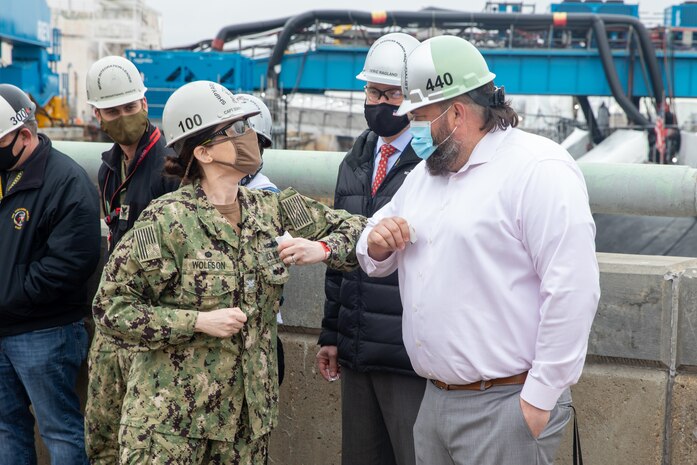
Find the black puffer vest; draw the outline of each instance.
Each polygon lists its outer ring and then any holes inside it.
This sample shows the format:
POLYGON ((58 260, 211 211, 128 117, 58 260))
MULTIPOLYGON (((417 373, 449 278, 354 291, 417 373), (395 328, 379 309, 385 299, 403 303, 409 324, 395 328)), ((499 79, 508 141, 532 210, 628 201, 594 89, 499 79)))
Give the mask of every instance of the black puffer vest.
MULTIPOLYGON (((319 345, 337 345, 340 364, 356 371, 387 371, 415 376, 402 341, 402 309, 398 285, 397 272, 385 278, 369 278, 360 268, 349 273, 343 273, 328 269, 325 284, 326 303, 319 345)), ((389 202, 400 187, 409 172, 421 161, 415 154, 411 145, 407 146, 378 189, 375 197, 371 197, 371 186, 378 135, 371 131, 367 131, 360 135, 340 166, 335 194, 334 208, 342 209, 369 217, 389 202)))

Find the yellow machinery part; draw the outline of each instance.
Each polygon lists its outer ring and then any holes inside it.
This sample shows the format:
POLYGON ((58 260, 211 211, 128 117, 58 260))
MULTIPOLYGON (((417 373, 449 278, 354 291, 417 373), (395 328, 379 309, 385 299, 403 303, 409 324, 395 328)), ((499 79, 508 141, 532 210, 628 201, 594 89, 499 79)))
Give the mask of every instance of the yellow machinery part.
POLYGON ((69 109, 65 101, 62 97, 56 96, 50 100, 46 106, 37 110, 36 117, 39 127, 47 127, 69 125, 69 109))

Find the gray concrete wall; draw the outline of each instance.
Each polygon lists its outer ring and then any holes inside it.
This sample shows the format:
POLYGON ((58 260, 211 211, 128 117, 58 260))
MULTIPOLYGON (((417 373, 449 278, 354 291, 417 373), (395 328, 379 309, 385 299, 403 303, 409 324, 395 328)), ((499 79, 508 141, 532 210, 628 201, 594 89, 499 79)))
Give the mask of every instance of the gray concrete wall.
MULTIPOLYGON (((694 465, 697 461, 697 308, 697 259, 685 258, 598 254, 601 272, 602 297, 589 341, 589 353, 582 377, 572 391, 578 413, 585 461, 590 464, 637 465, 694 465)), ((288 465, 339 465, 341 455, 340 382, 328 383, 321 378, 315 367, 316 342, 322 315, 324 265, 292 268, 292 277, 285 290, 286 301, 282 310, 285 323, 279 332, 286 351, 286 380, 281 388, 279 425, 271 436, 270 463, 288 465)), ((560 465, 571 465, 571 437, 568 430, 557 461, 560 465)), ((49 463, 42 452, 42 463, 49 463)), ((80 387, 84 392, 84 378, 80 387)))
MULTIPOLYGON (((697 259, 686 258, 598 254, 601 271, 601 300, 589 342, 589 355, 580 382, 571 390, 578 413, 585 462, 592 464, 635 465, 697 464, 697 332, 697 259)), ((281 388, 280 422, 272 437, 270 463, 281 465, 339 465, 341 452, 340 400, 340 383, 326 383, 318 373, 315 364, 317 334, 322 315, 322 266, 293 269, 291 280, 287 286, 283 316, 285 323, 281 335, 286 351, 287 380, 281 388)), ((561 465, 571 465, 571 436, 568 430, 557 461, 561 465)))

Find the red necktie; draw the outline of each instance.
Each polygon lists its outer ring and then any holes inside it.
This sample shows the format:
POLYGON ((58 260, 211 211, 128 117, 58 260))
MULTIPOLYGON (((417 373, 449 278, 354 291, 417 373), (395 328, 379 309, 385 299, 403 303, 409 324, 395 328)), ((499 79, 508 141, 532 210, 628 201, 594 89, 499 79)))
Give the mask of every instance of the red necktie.
POLYGON ((380 185, 386 177, 388 161, 388 158, 396 152, 396 148, 389 144, 383 144, 380 149, 380 154, 381 156, 378 165, 377 171, 372 186, 372 196, 374 197, 380 185))

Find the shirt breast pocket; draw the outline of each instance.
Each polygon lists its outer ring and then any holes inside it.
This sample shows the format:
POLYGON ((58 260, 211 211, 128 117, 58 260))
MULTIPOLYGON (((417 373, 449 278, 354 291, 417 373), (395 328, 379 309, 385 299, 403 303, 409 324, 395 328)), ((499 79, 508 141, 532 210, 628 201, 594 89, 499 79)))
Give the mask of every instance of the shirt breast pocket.
POLYGON ((182 303, 186 306, 199 311, 207 311, 222 308, 234 307, 234 296, 236 288, 236 277, 234 273, 222 271, 187 271, 182 276, 181 286, 182 290, 181 297, 182 303))
POLYGON ((280 260, 273 263, 269 263, 262 267, 262 279, 267 283, 271 285, 283 285, 287 283, 290 277, 290 274, 287 267, 280 260))
POLYGON ((259 310, 264 320, 275 319, 275 316, 279 309, 284 284, 288 282, 290 275, 289 271, 280 260, 273 262, 268 262, 260 264, 259 270, 258 274, 245 277, 245 288, 244 299, 247 304, 259 310))

